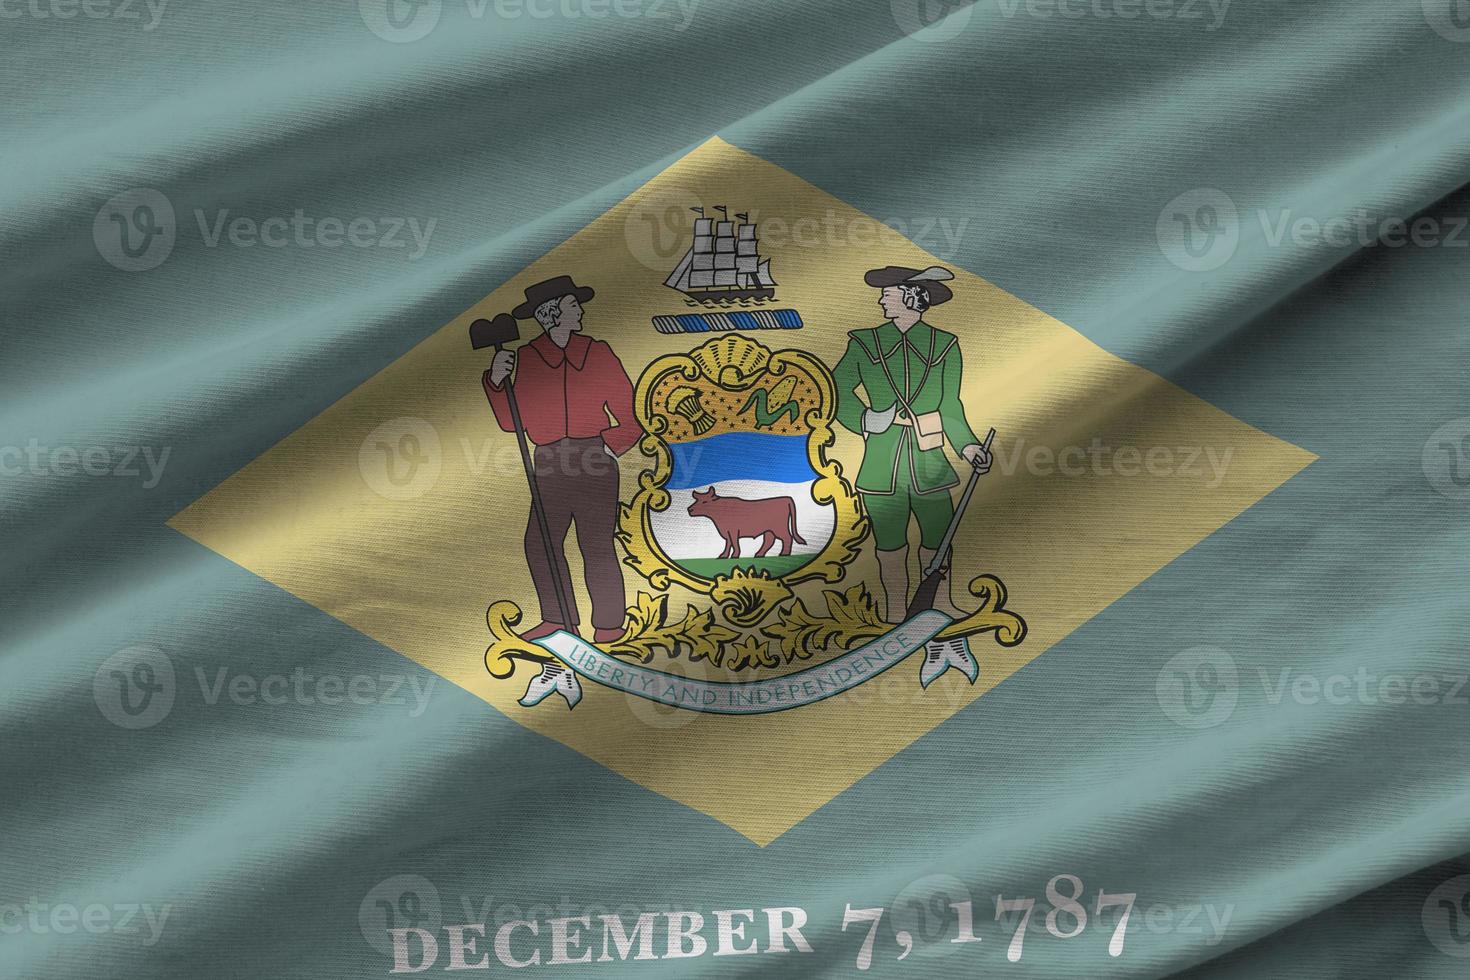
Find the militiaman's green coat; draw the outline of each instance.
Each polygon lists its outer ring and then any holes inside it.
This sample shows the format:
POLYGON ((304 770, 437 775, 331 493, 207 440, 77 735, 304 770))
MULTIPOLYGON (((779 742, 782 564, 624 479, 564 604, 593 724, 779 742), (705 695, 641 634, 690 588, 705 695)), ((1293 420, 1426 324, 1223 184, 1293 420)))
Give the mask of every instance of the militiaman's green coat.
MULTIPOLYGON (((899 393, 916 414, 940 412, 945 438, 956 451, 979 441, 968 423, 960 397, 963 362, 956 336, 919 320, 905 333, 889 322, 878 327, 850 332, 848 349, 834 370, 838 396, 837 421, 849 430, 862 435, 862 413, 870 407, 881 413, 900 401, 899 393), (870 403, 865 404, 855 391, 861 385, 870 403)), ((960 482, 943 449, 919 450, 912 427, 895 423, 882 433, 869 434, 855 487, 867 494, 893 494, 900 453, 908 454, 915 493, 945 492, 960 482)))

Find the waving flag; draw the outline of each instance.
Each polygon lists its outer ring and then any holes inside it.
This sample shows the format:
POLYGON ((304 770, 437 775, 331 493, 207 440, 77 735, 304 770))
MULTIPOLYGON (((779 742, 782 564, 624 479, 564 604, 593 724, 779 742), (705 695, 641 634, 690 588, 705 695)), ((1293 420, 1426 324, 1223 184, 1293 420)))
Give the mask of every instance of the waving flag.
POLYGON ((1470 22, 1456 0, 1400 0, 1320 9, 1243 0, 933 3, 360 0, 346 5, 0 2, 0 269, 0 728, 0 977, 166 980, 493 975, 620 977, 1460 977, 1470 949, 1470 835, 1463 800, 1470 411, 1464 399, 1470 22))

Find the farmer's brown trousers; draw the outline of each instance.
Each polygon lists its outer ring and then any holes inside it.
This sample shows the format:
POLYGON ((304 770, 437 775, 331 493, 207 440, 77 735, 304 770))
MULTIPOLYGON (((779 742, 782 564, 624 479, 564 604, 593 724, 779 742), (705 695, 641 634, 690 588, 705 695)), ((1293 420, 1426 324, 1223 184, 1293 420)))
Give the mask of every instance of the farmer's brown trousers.
POLYGON ((592 625, 598 629, 617 629, 623 625, 626 609, 623 577, 613 541, 618 509, 619 470, 617 460, 606 451, 602 438, 568 439, 535 448, 536 481, 550 530, 553 560, 573 606, 568 623, 562 613, 541 533, 534 511, 529 516, 525 539, 525 553, 539 599, 542 619, 571 628, 580 622, 565 554, 566 538, 571 524, 575 521, 577 542, 583 558, 586 586, 592 601, 592 625))

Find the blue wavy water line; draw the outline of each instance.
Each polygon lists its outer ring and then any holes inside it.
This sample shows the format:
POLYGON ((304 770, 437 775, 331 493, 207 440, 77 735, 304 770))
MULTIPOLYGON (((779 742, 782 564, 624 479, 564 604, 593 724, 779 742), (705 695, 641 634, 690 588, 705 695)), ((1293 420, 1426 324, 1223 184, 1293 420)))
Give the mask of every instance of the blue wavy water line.
POLYGON ((817 479, 818 475, 807 460, 807 435, 786 436, 752 432, 738 432, 717 435, 689 442, 669 445, 673 458, 673 473, 666 487, 670 489, 704 488, 721 481, 743 479, 787 483, 800 483, 817 479))

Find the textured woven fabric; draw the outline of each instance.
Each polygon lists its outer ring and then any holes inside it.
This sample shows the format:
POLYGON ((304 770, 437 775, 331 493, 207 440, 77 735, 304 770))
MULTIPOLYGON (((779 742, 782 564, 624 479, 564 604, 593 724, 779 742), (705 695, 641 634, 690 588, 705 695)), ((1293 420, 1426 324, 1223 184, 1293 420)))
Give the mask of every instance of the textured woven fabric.
MULTIPOLYGON (((0 977, 176 980, 442 976, 459 962, 494 975, 621 977, 1463 977, 1470 958, 1469 551, 1470 11, 1461 0, 1272 3, 1262 0, 992 0, 969 5, 799 0, 352 0, 340 3, 0 0, 0 977), (469 324, 513 310, 536 283, 564 275, 595 288, 582 328, 624 363, 651 436, 620 458, 618 552, 630 610, 623 639, 594 638, 576 530, 559 580, 587 623, 579 639, 515 640, 543 615, 526 557, 542 541, 515 437, 500 427, 480 381, 496 352, 470 346, 469 324), (969 427, 998 433, 953 541, 950 576, 923 603, 917 527, 897 564, 875 553, 861 494, 846 490, 864 459, 864 431, 823 420, 890 407, 826 385, 853 332, 889 321, 867 269, 948 269, 953 298, 922 315, 960 340, 969 427), (1014 616, 956 640, 951 616, 1001 599, 1014 616), (683 636, 670 651, 616 643, 683 636), (727 278, 750 295, 708 300, 727 278)), ((947 459, 967 481, 966 446, 946 444, 947 459)), ((522 318, 516 348, 543 328, 522 318)))

